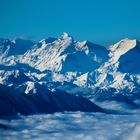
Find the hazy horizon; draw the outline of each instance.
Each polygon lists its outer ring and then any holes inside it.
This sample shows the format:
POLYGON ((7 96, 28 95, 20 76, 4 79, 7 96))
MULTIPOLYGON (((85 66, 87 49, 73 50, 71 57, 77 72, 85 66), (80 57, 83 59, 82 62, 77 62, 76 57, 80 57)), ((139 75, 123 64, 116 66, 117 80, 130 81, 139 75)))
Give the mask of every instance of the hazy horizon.
POLYGON ((76 0, 67 1, 63 0, 59 1, 51 0, 52 1, 46 0, 32 0, 28 1, 26 0, 22 1, 16 0, 11 1, 9 0, 0 0, 1 4, 0 7, 0 16, 1 16, 0 20, 1 24, 0 29, 0 38, 8 38, 13 39, 16 37, 25 37, 34 40, 39 40, 43 38, 60 36, 64 32, 66 32, 73 36, 77 40, 88 40, 97 44, 101 44, 102 45, 107 46, 120 40, 126 38, 135 39, 140 40, 139 30, 140 20, 138 19, 139 15, 139 6, 140 2, 137 0, 123 0, 125 1, 117 0, 113 1, 109 0, 105 1, 97 0, 80 0, 74 1, 76 0))

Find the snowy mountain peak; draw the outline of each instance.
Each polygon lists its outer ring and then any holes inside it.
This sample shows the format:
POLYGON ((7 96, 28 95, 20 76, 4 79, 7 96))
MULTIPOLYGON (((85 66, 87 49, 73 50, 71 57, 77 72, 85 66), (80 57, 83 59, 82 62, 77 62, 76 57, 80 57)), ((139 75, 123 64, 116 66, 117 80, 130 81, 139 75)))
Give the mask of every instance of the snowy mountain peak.
POLYGON ((137 42, 134 38, 134 40, 131 40, 127 38, 125 39, 124 39, 115 44, 111 46, 110 46, 109 50, 114 51, 116 51, 121 50, 126 52, 127 51, 135 47, 136 47, 137 42))
POLYGON ((64 32, 63 33, 60 38, 65 40, 66 39, 71 38, 72 40, 72 38, 68 33, 64 32))
POLYGON ((68 33, 64 32, 63 31, 62 37, 64 38, 66 38, 70 35, 68 33))
POLYGON ((81 47, 86 46, 88 41, 86 39, 85 41, 79 42, 77 42, 77 46, 81 47))
POLYGON ((52 37, 45 38, 40 40, 39 43, 43 44, 47 44, 52 43, 55 41, 63 40, 68 39, 72 39, 72 38, 68 33, 64 32, 63 33, 60 37, 56 38, 52 37))
POLYGON ((134 40, 131 40, 127 38, 125 39, 124 39, 113 45, 109 47, 110 54, 108 55, 111 57, 116 61, 120 58, 120 56, 124 55, 125 53, 134 48, 137 46, 137 42, 134 38, 134 40))
MULTIPOLYGON (((26 75, 28 75, 36 81, 44 84, 47 86, 48 81, 53 85, 54 82, 58 82, 62 83, 66 82, 70 84, 75 84, 80 87, 84 87, 89 88, 94 90, 95 88, 100 87, 107 88, 111 87, 117 89, 117 90, 122 89, 126 86, 132 83, 134 74, 140 75, 140 66, 137 60, 140 60, 140 43, 136 40, 124 39, 113 45, 108 49, 104 47, 93 43, 89 41, 78 41, 74 40, 71 36, 64 32, 60 37, 56 38, 51 37, 44 39, 37 43, 33 43, 32 41, 18 39, 13 42, 9 40, 4 39, 0 39, 0 52, 1 56, 0 59, 1 65, 9 66, 13 66, 12 69, 18 69, 22 71, 26 75)), ((29 86, 25 85, 32 93, 32 86, 34 89, 34 81, 33 83, 29 83, 29 86)), ((3 78, 1 75, 0 80, 1 82, 3 78)), ((3 67, 0 68, 3 69, 3 67)), ((134 88, 134 86, 131 87, 134 88)))

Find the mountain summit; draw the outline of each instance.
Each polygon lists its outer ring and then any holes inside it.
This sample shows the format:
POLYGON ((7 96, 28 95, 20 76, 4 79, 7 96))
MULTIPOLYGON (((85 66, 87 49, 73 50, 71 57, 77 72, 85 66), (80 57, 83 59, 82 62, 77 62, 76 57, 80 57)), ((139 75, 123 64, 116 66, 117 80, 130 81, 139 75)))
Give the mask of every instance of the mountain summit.
POLYGON ((88 41, 77 41, 72 37, 66 33, 63 33, 60 37, 56 38, 50 37, 42 40, 37 43, 29 40, 25 40, 17 39, 13 41, 6 39, 0 39, 0 76, 0 80, 1 84, 10 86, 12 83, 8 81, 9 77, 13 72, 18 71, 23 74, 25 79, 26 79, 26 83, 20 83, 15 87, 27 93, 35 92, 34 89, 37 83, 43 86, 52 90, 60 89, 64 91, 76 93, 77 92, 82 93, 86 91, 91 97, 97 90, 98 92, 109 91, 111 88, 115 94, 123 92, 124 90, 128 93, 137 93, 139 89, 140 85, 140 65, 138 60, 140 60, 140 43, 136 40, 124 39, 115 44, 108 47, 104 47, 93 43, 88 41), (29 91, 26 89, 30 89, 29 91))

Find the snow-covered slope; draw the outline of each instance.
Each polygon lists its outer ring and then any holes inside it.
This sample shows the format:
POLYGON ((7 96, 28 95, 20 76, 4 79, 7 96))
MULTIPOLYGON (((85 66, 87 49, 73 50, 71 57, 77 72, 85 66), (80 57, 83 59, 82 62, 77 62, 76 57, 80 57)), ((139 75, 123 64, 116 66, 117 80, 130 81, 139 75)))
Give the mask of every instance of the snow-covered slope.
POLYGON ((47 38, 46 40, 42 40, 37 44, 36 44, 34 48, 28 51, 23 56, 21 60, 21 63, 25 63, 41 71, 50 70, 50 71, 63 73, 70 72, 86 72, 93 71, 93 69, 95 69, 103 62, 107 59, 107 56, 105 48, 95 45, 87 41, 79 42, 73 40, 73 38, 66 33, 64 33, 61 37, 55 40, 52 40, 52 42, 47 42, 47 38), (84 66, 87 65, 86 67, 84 66))
POLYGON ((134 40, 124 39, 114 45, 110 46, 109 51, 109 60, 102 66, 98 69, 98 71, 106 73, 106 75, 104 79, 107 83, 107 85, 105 85, 119 90, 122 89, 126 88, 126 87, 130 89, 130 91, 133 91, 133 89, 136 85, 137 88, 140 83, 139 84, 140 72, 140 65, 138 60, 140 59, 140 50, 139 52, 140 45, 138 41, 134 40))
MULTIPOLYGON (((85 94, 85 92, 87 97, 93 97, 98 94, 110 92, 111 90, 111 94, 123 94, 128 95, 135 94, 139 95, 140 83, 140 65, 139 61, 140 57, 140 43, 136 40, 124 39, 115 44, 108 47, 103 47, 99 45, 94 44, 88 41, 77 41, 72 37, 66 33, 63 33, 60 37, 56 38, 50 38, 44 39, 36 43, 26 40, 17 39, 12 41, 5 39, 0 39, 0 63, 1 61, 0 70, 0 83, 8 85, 13 85, 7 80, 5 80, 9 74, 17 72, 21 73, 27 81, 22 81, 22 77, 18 76, 21 81, 16 88, 22 89, 26 93, 35 93, 35 88, 36 84, 38 84, 53 91, 60 89, 69 92, 85 94), (8 72, 7 69, 11 69, 8 72)), ((16 74, 13 75, 16 76, 16 74)))

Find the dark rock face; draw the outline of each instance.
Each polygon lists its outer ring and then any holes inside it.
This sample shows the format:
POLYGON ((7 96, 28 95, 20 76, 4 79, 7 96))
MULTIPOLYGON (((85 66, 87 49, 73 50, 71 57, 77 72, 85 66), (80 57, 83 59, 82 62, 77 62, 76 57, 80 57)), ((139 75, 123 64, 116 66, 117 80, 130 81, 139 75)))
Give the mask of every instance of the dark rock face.
POLYGON ((18 92, 17 92, 10 87, 11 88, 1 85, 0 86, 0 116, 2 116, 15 115, 19 113, 25 115, 35 114, 40 113, 50 113, 68 111, 75 111, 94 112, 105 112, 104 110, 96 105, 90 101, 81 96, 72 95, 64 92, 62 91, 58 91, 54 92, 54 93, 48 90, 40 90, 40 94, 39 92, 35 94, 26 94, 18 92))

